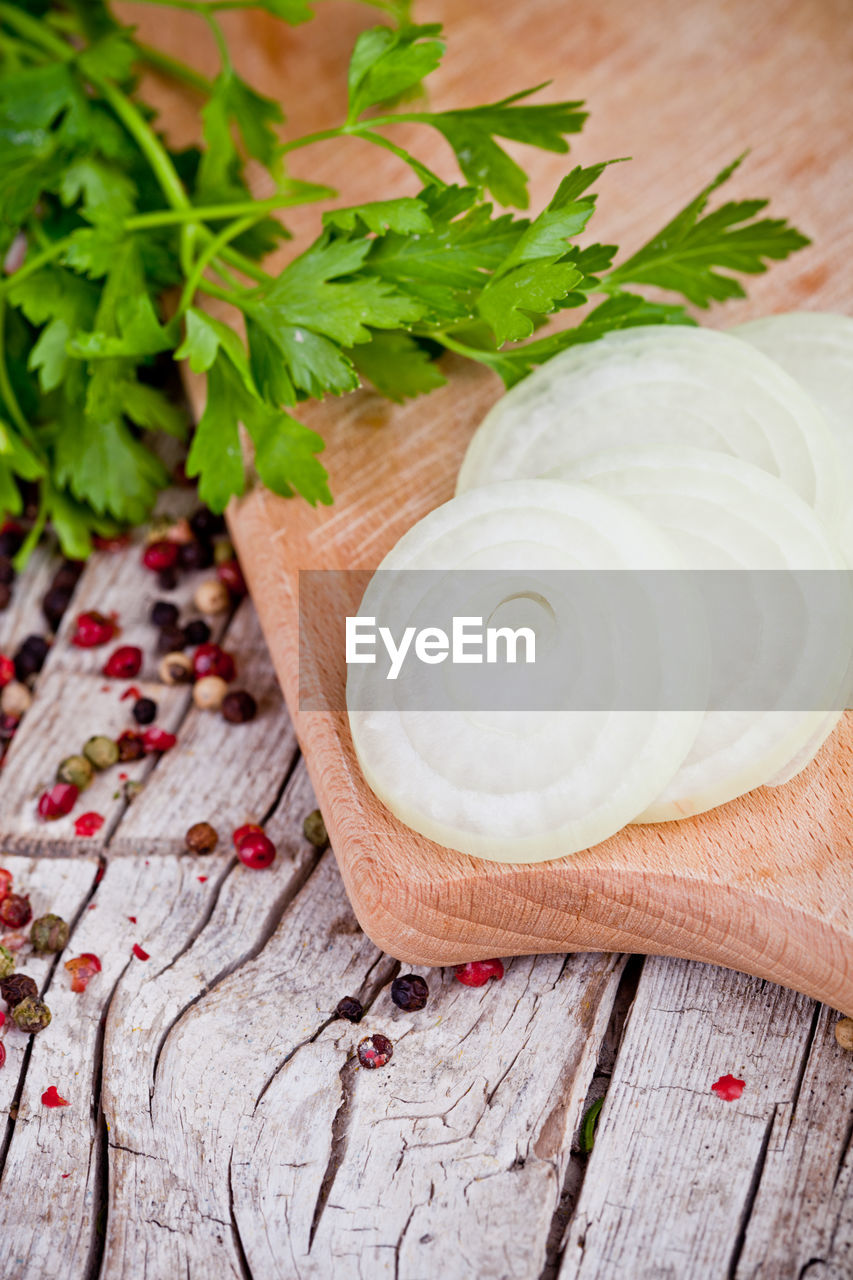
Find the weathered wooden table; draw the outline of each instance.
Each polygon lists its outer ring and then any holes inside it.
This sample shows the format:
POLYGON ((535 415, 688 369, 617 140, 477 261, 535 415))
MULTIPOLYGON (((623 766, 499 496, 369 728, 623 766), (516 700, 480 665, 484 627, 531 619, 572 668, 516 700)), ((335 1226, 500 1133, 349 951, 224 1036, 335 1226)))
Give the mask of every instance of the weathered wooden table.
MULTIPOLYGON (((511 960, 504 979, 477 990, 461 986, 450 971, 424 971, 431 993, 425 1011, 405 1015, 390 1002, 389 985, 399 966, 362 935, 345 900, 332 852, 320 854, 303 839, 301 822, 314 805, 310 786, 248 599, 220 628, 262 710, 254 722, 237 727, 194 709, 187 690, 155 683, 154 631, 146 619, 158 588, 134 549, 97 554, 84 573, 0 777, 0 850, 37 914, 56 910, 74 926, 66 954, 24 961, 53 1010, 53 1025, 32 1040, 6 1023, 0 1105, 7 1118, 0 1159, 0 1275, 5 1280, 210 1277, 518 1278, 846 1277, 853 1274, 852 1060, 834 1043, 834 1011, 750 978, 676 961, 587 954, 511 960), (103 680, 104 651, 71 647, 73 617, 86 607, 118 611, 125 641, 143 646, 147 661, 137 685, 160 703, 158 722, 178 733, 174 751, 101 774, 78 805, 107 818, 97 838, 76 837, 70 817, 47 825, 36 820, 34 798, 62 758, 96 731, 115 735, 131 723, 123 683, 103 680), (234 860, 229 833, 245 820, 264 821, 280 852, 273 870, 252 872, 234 860), (389 1035, 396 1052, 384 1070, 359 1070, 354 1046, 372 1030, 389 1035), (104 969, 83 995, 72 994, 63 960, 89 950, 98 954, 104 969), (203 818, 219 828, 221 846, 207 858, 182 853, 185 829, 203 818), (581 1155, 576 1133, 586 1108, 605 1094, 592 1156, 581 1155), (368 1009, 360 1027, 332 1018, 344 994, 356 994, 368 1009), (726 1072, 746 1081, 742 1098, 726 1104, 709 1087, 726 1072), (131 805, 124 800, 119 770, 145 785, 131 805), (52 1084, 71 1106, 48 1110, 40 1096, 52 1084)), ((43 629, 39 602, 56 561, 44 550, 17 584, 13 604, 0 618, 0 652, 43 629)), ((188 575, 171 598, 188 607, 199 576, 188 575)))

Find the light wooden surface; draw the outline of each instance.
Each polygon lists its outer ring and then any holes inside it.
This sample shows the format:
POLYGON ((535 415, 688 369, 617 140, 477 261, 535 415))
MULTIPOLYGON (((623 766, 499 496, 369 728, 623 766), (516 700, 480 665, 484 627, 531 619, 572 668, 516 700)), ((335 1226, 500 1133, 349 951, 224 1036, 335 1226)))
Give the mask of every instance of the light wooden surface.
MULTIPOLYGON (((298 570, 309 568, 371 568, 415 520, 452 495, 457 466, 471 433, 500 388, 484 371, 449 367, 450 385, 401 409, 383 405, 369 392, 316 407, 306 416, 324 436, 335 506, 317 511, 256 489, 232 511, 231 524, 356 914, 375 942, 408 962, 443 963, 491 955, 605 948, 694 957, 780 981, 853 1012, 853 724, 849 717, 810 769, 785 788, 760 791, 709 814, 676 824, 630 829, 574 858, 531 867, 493 864, 445 850, 403 827, 372 795, 359 772, 344 715, 299 709, 298 570)), ((498 23, 487 0, 452 5, 424 3, 423 19, 448 19, 453 41, 433 93, 436 107, 494 98, 555 73, 551 94, 587 98, 593 116, 573 155, 585 161, 632 153, 633 164, 617 166, 603 178, 594 235, 636 246, 746 146, 754 152, 732 191, 767 194, 815 238, 815 247, 750 284, 751 301, 712 312, 711 323, 726 324, 764 311, 849 306, 853 236, 848 110, 853 82, 853 29, 846 4, 823 0, 764 3, 659 0, 628 11, 622 0, 566 6, 539 0, 506 10, 498 23)), ((356 15, 337 10, 319 42, 309 29, 277 40, 267 20, 242 16, 231 29, 244 64, 272 95, 287 84, 293 131, 341 119, 341 88, 356 15)), ((346 203, 410 187, 398 161, 349 138, 312 154, 312 177, 335 184, 346 203)), ((332 687, 344 686, 342 630, 329 624, 331 600, 303 620, 315 661, 332 687)), ((574 160, 530 152, 534 197, 550 190, 574 160)), ((449 173, 443 141, 422 130, 417 142, 426 161, 449 173)), ((193 128, 190 104, 176 98, 169 117, 179 135, 193 128)), ((189 19, 179 15, 173 38, 184 35, 189 19)))
MULTIPOLYGON (((316 802, 248 605, 222 623, 248 688, 262 692, 263 716, 222 736, 217 722, 157 688, 156 695, 179 736, 178 747, 146 770, 145 789, 131 807, 112 799, 112 782, 87 791, 86 806, 110 813, 109 824, 91 841, 74 837, 70 820, 44 825, 34 820, 35 794, 89 723, 114 728, 118 697, 68 645, 69 615, 0 779, 0 852, 37 911, 57 910, 74 926, 67 950, 55 960, 25 960, 55 1014, 51 1026, 32 1041, 6 1024, 0 1086, 0 1275, 5 1280, 190 1280, 370 1276, 372 1280, 562 1280, 577 1273, 600 1280, 846 1280, 853 1265, 853 1060, 834 1043, 835 1011, 767 983, 679 960, 562 955, 511 960, 504 980, 477 991, 461 987, 448 971, 422 969, 431 997, 423 1014, 404 1015, 389 1002, 389 983, 398 966, 360 933, 332 858, 318 855, 301 837, 302 818, 316 802), (233 859, 228 826, 238 818, 264 820, 280 851, 270 873, 250 873, 233 859), (180 853, 181 834, 202 808, 224 837, 215 855, 197 859, 180 853), (352 1048, 373 1030, 392 1037, 395 1055, 383 1071, 358 1071, 352 1048), (104 969, 82 997, 69 992, 64 960, 89 949, 99 953, 104 969), (587 1159, 578 1148, 577 1123, 591 1101, 605 1095, 594 1151, 587 1159), (329 1020, 336 1001, 352 992, 368 1009, 361 1027, 329 1020), (710 1093, 711 1083, 729 1071, 746 1081, 741 1100, 724 1104, 710 1093), (39 1098, 51 1083, 72 1105, 46 1111, 39 1098), (148 963, 130 958, 136 941, 151 954, 148 963)), ((156 589, 132 550, 93 558, 72 603, 118 610, 128 634, 152 642, 145 619, 156 589)), ((12 609, 0 614, 0 651, 42 627, 38 602, 55 564, 45 551, 17 585, 12 609)), ((603 110, 619 83, 597 82, 593 63, 613 40, 587 11, 561 88, 595 93, 603 110)), ((839 5, 786 7, 796 38, 812 47, 839 5)), ((328 7, 328 60, 364 12, 328 7)), ((709 154, 685 160, 684 195, 717 154, 712 120, 701 142, 709 154)), ((816 95, 801 82, 785 112, 812 118, 816 95)), ((731 47, 757 42, 762 23, 750 8, 731 47)), ((804 189, 810 228, 836 216, 804 189)), ((825 305, 842 305, 842 287, 827 273, 825 305)), ((651 216, 653 184, 638 199, 638 216, 651 216)), ((195 584, 188 578, 172 598, 186 605, 195 584)), ((635 127, 624 97, 616 95, 623 126, 635 127)), ((660 34, 652 24, 644 36, 652 53, 660 34)), ((512 28, 508 48, 526 34, 512 28)))
MULTIPOLYGON (((76 672, 67 619, 0 778, 0 851, 11 827, 18 853, 0 856, 38 912, 56 910, 73 924, 68 948, 58 959, 23 959, 54 1013, 52 1025, 32 1041, 7 1024, 1 1033, 8 1057, 0 1073, 0 1275, 6 1280, 336 1279, 344 1273, 399 1280, 552 1280, 562 1277, 771 1280, 849 1276, 853 1230, 851 1057, 834 1043, 835 1011, 758 980, 682 961, 590 954, 508 960, 505 979, 479 990, 462 987, 449 970, 419 968, 431 991, 425 1011, 405 1015, 390 1002, 390 981, 400 968, 358 929, 331 853, 320 855, 301 838, 302 819, 316 802, 247 602, 222 625, 249 689, 270 690, 255 724, 230 728, 184 705, 173 714, 179 745, 151 769, 133 806, 116 803, 110 825, 91 841, 73 836, 71 818, 44 825, 34 819, 35 792, 89 724, 90 683, 76 672), (263 819, 280 852, 271 872, 250 872, 234 860, 228 838, 233 821, 263 819), (377 1030, 393 1039, 395 1055, 383 1071, 360 1071, 353 1052, 359 1038, 377 1030), (182 831, 201 816, 218 826, 223 843, 207 858, 180 853, 182 831), (63 961, 86 950, 98 953, 104 969, 82 996, 71 993, 63 961), (590 1102, 606 1095, 593 1152, 588 1160, 578 1149, 577 1127, 590 1102), (343 994, 357 994, 369 1010, 359 1027, 330 1019, 343 994), (746 1081, 741 1100, 724 1104, 709 1089, 726 1072, 746 1081), (39 1099, 52 1083, 71 1106, 47 1111, 39 1099), (151 955, 146 963, 131 957, 134 941, 151 955)), ((145 619, 157 586, 137 576, 137 547, 92 560, 74 600, 117 610, 128 633, 152 643, 145 619)), ((51 570, 47 560, 19 581, 5 627, 36 626, 37 583, 51 570)), ((96 704, 105 717, 117 705, 129 721, 120 681, 96 704)), ((100 809, 115 786, 117 771, 79 807, 100 809)), ((186 605, 195 583, 189 578, 172 597, 186 605)))

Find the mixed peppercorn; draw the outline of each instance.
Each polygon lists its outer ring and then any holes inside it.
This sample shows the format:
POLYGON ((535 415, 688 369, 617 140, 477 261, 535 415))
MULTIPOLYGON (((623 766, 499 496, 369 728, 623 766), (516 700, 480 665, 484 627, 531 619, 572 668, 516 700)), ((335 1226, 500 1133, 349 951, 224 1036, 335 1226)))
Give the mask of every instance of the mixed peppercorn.
MULTIPOLYGON (((231 725, 249 722, 257 715, 257 703, 249 691, 231 687, 237 675, 235 657, 211 640, 211 625, 204 617, 193 617, 181 625, 179 608, 173 602, 161 599, 154 602, 148 617, 157 631, 156 650, 163 655, 158 672, 164 685, 191 684, 196 707, 219 712, 231 725)), ((247 590, 232 544, 225 537, 223 520, 203 507, 190 517, 154 527, 142 552, 143 565, 156 574, 161 590, 173 590, 180 573, 212 567, 217 575, 199 584, 193 601, 200 613, 210 616, 227 611, 247 590)), ((53 821, 70 815, 80 795, 100 771, 172 749, 176 736, 155 724, 158 708, 155 699, 131 687, 121 697, 134 696, 130 711, 134 725, 113 738, 98 734, 60 762, 55 781, 37 799, 37 811, 42 820, 53 821)), ((31 687, 50 650, 50 638, 31 634, 12 655, 0 654, 0 761, 32 700, 31 687)), ((117 615, 93 609, 78 614, 70 639, 75 648, 90 649, 113 644, 121 634, 117 615)), ((72 599, 83 565, 66 560, 54 576, 42 603, 46 622, 55 631, 72 599)), ((100 670, 106 679, 131 680, 141 672, 145 655, 136 644, 119 644, 110 651, 100 670)), ((18 528, 6 525, 0 533, 0 578, 11 579, 6 568, 24 538, 18 528)), ((265 841, 255 841, 244 856, 249 866, 267 866, 273 858, 265 841)), ((79 835, 93 835, 104 822, 101 814, 87 813, 74 822, 79 835)), ((125 784, 126 799, 131 799, 141 783, 125 784)))

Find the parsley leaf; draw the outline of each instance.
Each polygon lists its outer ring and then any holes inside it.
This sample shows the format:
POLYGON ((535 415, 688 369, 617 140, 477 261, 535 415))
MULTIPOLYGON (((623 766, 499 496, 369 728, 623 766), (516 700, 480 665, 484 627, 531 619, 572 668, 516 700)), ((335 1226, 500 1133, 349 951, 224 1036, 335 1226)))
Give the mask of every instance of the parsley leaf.
POLYGON ((523 170, 494 139, 500 137, 558 153, 569 151, 565 135, 580 132, 587 117, 580 101, 519 105, 523 100, 543 87, 539 85, 483 107, 437 113, 411 114, 406 117, 429 124, 443 134, 453 149, 460 167, 468 182, 491 193, 499 203, 524 208, 528 207, 527 178, 523 170))
POLYGON ((417 85, 439 65, 445 46, 437 37, 442 29, 436 25, 426 26, 408 26, 395 31, 385 26, 375 27, 364 32, 357 39, 350 62, 348 77, 349 99, 349 122, 355 121, 370 107, 397 97, 417 85))
POLYGON ((722 171, 670 222, 640 250, 609 274, 608 283, 610 287, 627 283, 653 285, 679 293, 696 306, 707 308, 711 302, 744 297, 746 292, 737 280, 715 268, 758 275, 766 271, 766 260, 781 260, 811 242, 784 219, 755 219, 767 205, 767 200, 749 200, 729 202, 703 217, 710 195, 728 179, 742 161, 740 157, 722 171))
POLYGON ((351 232, 363 229, 379 235, 392 231, 402 235, 432 231, 432 223, 425 202, 412 196, 336 209, 323 213, 323 225, 345 232, 351 232))
POLYGON ((446 380, 427 350, 415 339, 408 334, 396 332, 376 332, 369 343, 352 349, 349 354, 358 372, 370 381, 381 394, 398 403, 404 400, 433 390, 445 384, 446 380))

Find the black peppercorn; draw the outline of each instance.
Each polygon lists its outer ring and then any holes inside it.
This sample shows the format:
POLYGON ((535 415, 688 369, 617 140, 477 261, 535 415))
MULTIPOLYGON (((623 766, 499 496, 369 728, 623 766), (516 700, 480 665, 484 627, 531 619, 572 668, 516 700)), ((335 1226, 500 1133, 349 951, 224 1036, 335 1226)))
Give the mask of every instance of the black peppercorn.
POLYGON ((50 628, 55 631, 58 627, 65 612, 72 598, 73 588, 52 587, 46 592, 42 602, 42 612, 50 628))
POLYGON ((73 590, 79 580, 84 566, 84 562, 66 560, 54 574, 49 589, 73 590))
POLYGON ((40 999, 36 997, 28 997, 12 1008, 12 1018, 19 1030, 30 1034, 34 1034, 46 1028, 51 1023, 51 1013, 47 1005, 40 999))
POLYGON ((222 702, 222 714, 229 723, 244 723, 250 721, 256 716, 257 706, 255 699, 246 691, 241 690, 228 693, 222 702))
POLYGON ((14 529, 6 529, 0 535, 0 556, 11 559, 21 547, 23 540, 23 534, 14 529))
POLYGON ((182 568, 190 571, 208 568, 213 562, 214 555, 212 547, 208 541, 202 540, 188 542, 181 545, 179 551, 179 563, 182 568))
POLYGON ((173 602, 158 600, 153 605, 150 612, 150 620, 153 625, 159 628, 177 626, 179 615, 179 609, 173 602))
POLYGON ((157 582, 161 590, 168 591, 174 590, 177 585, 178 579, 178 575, 175 567, 168 567, 159 571, 157 575, 157 582))
POLYGON ((0 611, 4 610, 7 607, 11 600, 12 592, 11 587, 7 584, 0 584, 0 611))
POLYGON ((17 679, 24 682, 31 676, 39 672, 42 668, 50 646, 43 636, 31 635, 20 645, 14 659, 17 679))
POLYGON ((185 641, 188 646, 195 646, 208 643, 211 635, 211 630, 209 625, 202 619, 195 619, 186 624, 184 628, 184 635, 185 641))
POLYGON ((0 979, 0 995, 9 1007, 13 1008, 23 1000, 38 996, 38 987, 35 981, 29 976, 23 973, 15 973, 0 979))
POLYGON ((14 567, 10 559, 0 555, 0 583, 5 584, 12 583, 16 575, 14 567))
POLYGON ((215 514, 206 507, 202 507, 190 517, 190 526, 198 539, 209 539, 225 529, 223 516, 215 514))
POLYGON ((427 1002, 429 992, 427 984, 421 976, 411 974, 397 976, 392 983, 390 995, 393 1003, 406 1012, 415 1012, 424 1008, 427 1002))
POLYGON ((382 1034, 376 1033, 359 1042, 357 1049, 358 1058, 361 1065, 368 1069, 376 1069, 385 1066, 393 1055, 393 1043, 382 1034))
POLYGON ((146 725, 150 724, 155 720, 157 713, 157 705, 153 699, 144 697, 137 700, 134 704, 132 710, 132 714, 136 722, 141 725, 146 725))
POLYGON ((181 651, 186 645, 185 633, 181 627, 174 625, 168 625, 161 628, 157 641, 157 651, 161 653, 171 653, 181 651))
POLYGON ((364 1011, 362 1004, 357 998, 350 996, 345 996, 338 1003, 335 1011, 337 1016, 353 1023, 358 1023, 362 1018, 364 1011))

